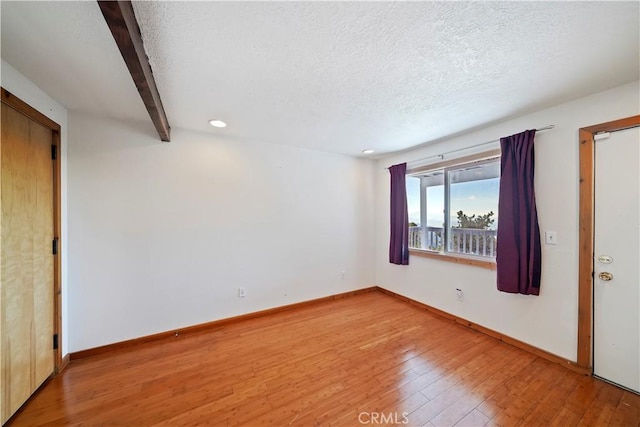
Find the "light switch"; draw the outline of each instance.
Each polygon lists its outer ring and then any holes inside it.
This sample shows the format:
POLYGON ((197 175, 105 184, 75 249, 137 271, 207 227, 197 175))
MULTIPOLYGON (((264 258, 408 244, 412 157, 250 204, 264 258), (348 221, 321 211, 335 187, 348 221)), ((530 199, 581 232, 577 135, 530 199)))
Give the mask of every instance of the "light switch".
POLYGON ((557 233, 554 231, 546 231, 545 234, 545 243, 549 245, 556 245, 557 243, 557 233))

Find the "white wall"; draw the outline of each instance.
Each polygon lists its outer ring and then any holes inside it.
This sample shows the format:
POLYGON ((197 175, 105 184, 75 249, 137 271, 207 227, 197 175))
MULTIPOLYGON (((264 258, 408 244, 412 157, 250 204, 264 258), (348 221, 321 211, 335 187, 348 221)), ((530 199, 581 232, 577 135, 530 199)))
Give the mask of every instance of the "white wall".
POLYGON ((0 73, 0 83, 2 87, 57 123, 61 126, 61 222, 60 251, 62 258, 62 326, 62 353, 64 357, 68 352, 68 293, 67 287, 68 269, 67 232, 68 228, 67 215, 67 144, 68 139, 67 118, 67 110, 61 105, 50 97, 9 64, 2 59, 0 73))
POLYGON ((171 143, 161 143, 150 124, 126 123, 69 113, 69 247, 70 255, 69 298, 70 352, 246 313, 353 290, 374 285, 374 161, 268 144, 238 142, 224 138, 224 130, 205 134, 173 129, 171 143), (237 287, 246 287, 246 299, 237 298, 237 287))
POLYGON ((375 166, 369 161, 282 146, 241 143, 216 136, 173 130, 173 143, 160 143, 150 125, 111 121, 70 113, 68 122, 66 110, 2 60, 1 85, 61 125, 62 158, 63 354, 154 333, 377 284, 569 359, 576 360, 578 251, 578 128, 640 113, 640 87, 637 82, 381 160, 375 166), (543 273, 540 297, 499 293, 495 288, 495 272, 413 256, 409 267, 388 264, 388 165, 415 160, 551 123, 557 128, 536 135, 536 191, 541 230, 558 231, 558 246, 543 245, 543 273), (466 301, 455 301, 454 287, 463 287, 466 301), (239 300, 236 295, 238 286, 247 287, 247 297, 239 300))
POLYGON ((380 160, 376 172, 376 240, 377 244, 376 277, 378 285, 574 361, 577 357, 578 237, 578 193, 579 187, 578 128, 639 114, 640 110, 640 88, 637 82, 456 137, 422 148, 380 160), (397 163, 413 161, 459 148, 493 140, 529 129, 542 127, 549 124, 555 124, 555 129, 538 133, 535 141, 536 165, 535 184, 538 214, 541 231, 554 230, 558 232, 558 246, 543 245, 542 278, 540 295, 536 297, 497 292, 495 272, 475 267, 460 265, 412 256, 408 267, 388 264, 389 212, 389 176, 384 167, 397 163), (454 290, 457 286, 463 289, 466 298, 461 302, 456 300, 454 290))

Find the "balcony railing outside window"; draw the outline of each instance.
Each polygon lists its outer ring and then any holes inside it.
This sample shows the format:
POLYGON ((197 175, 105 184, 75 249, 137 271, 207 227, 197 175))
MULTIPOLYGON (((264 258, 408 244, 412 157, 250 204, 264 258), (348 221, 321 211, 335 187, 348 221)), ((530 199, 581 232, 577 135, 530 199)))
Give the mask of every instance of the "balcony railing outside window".
MULTIPOLYGON (((490 230, 463 228, 452 228, 449 236, 450 242, 447 252, 480 256, 487 257, 496 257, 496 230, 490 230)), ((444 229, 439 227, 427 227, 415 226, 409 228, 409 248, 429 250, 438 252, 443 250, 444 234, 444 229)))

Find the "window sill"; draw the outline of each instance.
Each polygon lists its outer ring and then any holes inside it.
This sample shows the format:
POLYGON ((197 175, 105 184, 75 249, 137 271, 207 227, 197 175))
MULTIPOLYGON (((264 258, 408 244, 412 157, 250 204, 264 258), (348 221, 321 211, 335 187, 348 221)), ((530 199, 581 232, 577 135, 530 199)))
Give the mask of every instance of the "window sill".
POLYGON ((476 258, 474 257, 469 257, 447 254, 432 251, 417 249, 409 249, 410 255, 434 259, 460 264, 473 266, 491 270, 496 270, 496 265, 495 261, 476 258))

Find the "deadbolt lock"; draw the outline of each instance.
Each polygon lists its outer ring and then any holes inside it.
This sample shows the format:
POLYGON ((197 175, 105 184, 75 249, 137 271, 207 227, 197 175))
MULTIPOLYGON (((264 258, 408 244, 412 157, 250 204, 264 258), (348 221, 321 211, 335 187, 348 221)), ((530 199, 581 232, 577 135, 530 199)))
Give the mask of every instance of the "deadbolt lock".
POLYGON ((605 281, 610 281, 613 279, 613 275, 611 273, 607 272, 600 272, 599 275, 600 280, 605 281))
POLYGON ((608 255, 601 255, 598 259, 600 263, 607 264, 611 264, 613 261, 612 257, 608 255))

